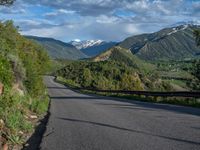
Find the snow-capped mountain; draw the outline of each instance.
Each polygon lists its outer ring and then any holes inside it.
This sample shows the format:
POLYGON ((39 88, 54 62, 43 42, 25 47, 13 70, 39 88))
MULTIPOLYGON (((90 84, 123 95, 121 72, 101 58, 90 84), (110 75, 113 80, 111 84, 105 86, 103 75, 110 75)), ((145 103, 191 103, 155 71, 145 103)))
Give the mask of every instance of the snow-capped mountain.
POLYGON ((97 46, 103 43, 105 43, 105 41, 99 40, 87 40, 81 41, 77 39, 74 40, 69 43, 73 45, 78 49, 83 49, 88 48, 93 46, 97 46))
POLYGON ((182 59, 196 57, 200 52, 200 48, 196 46, 195 39, 193 35, 193 31, 197 29, 200 29, 200 26, 196 24, 190 23, 185 23, 178 26, 176 26, 165 28, 157 32, 152 33, 148 34, 143 34, 130 37, 121 42, 119 45, 120 46, 124 48, 129 49, 136 55, 141 58, 147 60, 153 60, 178 59, 182 59))
POLYGON ((178 22, 169 26, 170 27, 174 27, 187 25, 190 26, 188 25, 193 26, 199 26, 200 25, 200 21, 186 21, 184 22, 183 20, 182 22, 178 22))
POLYGON ((72 41, 68 44, 71 44, 88 56, 91 57, 98 55, 104 51, 116 45, 118 43, 114 42, 108 42, 101 40, 89 40, 81 41, 78 39, 72 41))
POLYGON ((189 26, 194 26, 191 24, 183 24, 185 25, 181 25, 177 27, 172 28, 172 31, 166 34, 169 35, 173 34, 179 31, 187 29, 189 26))

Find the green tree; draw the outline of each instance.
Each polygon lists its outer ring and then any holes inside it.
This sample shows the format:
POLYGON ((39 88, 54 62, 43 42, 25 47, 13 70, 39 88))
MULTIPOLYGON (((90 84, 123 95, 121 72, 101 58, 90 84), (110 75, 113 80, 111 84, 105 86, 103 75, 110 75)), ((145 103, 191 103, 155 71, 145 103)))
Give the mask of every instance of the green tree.
POLYGON ((85 87, 91 87, 92 79, 92 77, 90 69, 86 68, 85 67, 83 71, 82 82, 82 86, 85 87))
POLYGON ((11 65, 8 61, 7 59, 0 55, 0 82, 4 84, 6 86, 11 86, 12 84, 13 78, 13 74, 12 70, 11 65))
POLYGON ((142 82, 141 81, 139 77, 136 73, 134 74, 126 74, 126 73, 122 76, 121 83, 121 88, 124 90, 143 90, 142 82))

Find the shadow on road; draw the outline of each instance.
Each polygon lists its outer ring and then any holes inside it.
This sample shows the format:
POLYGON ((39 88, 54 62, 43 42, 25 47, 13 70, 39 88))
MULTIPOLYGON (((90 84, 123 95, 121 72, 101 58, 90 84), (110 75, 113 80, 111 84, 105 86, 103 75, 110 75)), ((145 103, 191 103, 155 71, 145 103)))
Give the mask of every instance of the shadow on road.
POLYGON ((156 111, 157 108, 158 112, 160 110, 165 110, 178 113, 187 114, 193 115, 200 116, 200 109, 198 108, 187 107, 175 105, 165 104, 154 103, 148 102, 144 102, 133 100, 124 99, 120 98, 110 97, 100 96, 93 94, 82 94, 78 92, 77 91, 73 91, 75 92, 82 95, 78 96, 54 96, 50 97, 51 99, 60 100, 95 100, 98 105, 116 106, 123 107, 125 102, 130 104, 125 105, 130 107, 129 108, 130 110, 132 106, 134 110, 135 105, 136 106, 138 110, 139 108, 143 109, 147 109, 150 111, 156 111), (106 103, 102 102, 105 100, 106 101, 110 100, 111 103, 106 103), (120 103, 112 103, 112 101, 123 102, 124 103, 120 103), (98 101, 99 100, 101 101, 98 101))
POLYGON ((36 127, 35 132, 33 134, 24 145, 22 149, 23 150, 36 150, 40 149, 40 144, 42 140, 43 136, 44 133, 46 129, 46 125, 48 121, 49 115, 49 113, 47 113, 47 114, 41 121, 40 119, 40 124, 36 127))
POLYGON ((71 122, 78 123, 87 124, 96 125, 102 127, 106 127, 115 129, 123 131, 132 132, 140 134, 143 134, 149 136, 157 137, 165 139, 170 140, 181 142, 184 142, 185 143, 199 145, 200 147, 200 142, 191 141, 183 139, 176 138, 174 137, 170 137, 161 135, 157 135, 155 134, 142 131, 136 130, 120 127, 113 125, 106 124, 102 123, 95 122, 82 120, 76 119, 66 118, 62 118, 58 117, 58 119, 59 119, 71 122))
POLYGON ((72 91, 81 95, 82 96, 76 97, 78 96, 67 96, 67 93, 66 96, 62 96, 50 97, 52 99, 56 99, 61 100, 61 99, 65 100, 69 99, 74 100, 96 100, 94 101, 102 100, 100 101, 106 100, 106 101, 110 100, 111 102, 110 104, 101 102, 99 103, 98 101, 98 104, 103 105, 107 105, 114 106, 119 105, 117 106, 122 106, 124 105, 120 103, 118 104, 112 103, 112 101, 123 102, 123 103, 125 102, 130 104, 130 106, 131 107, 125 109, 132 109, 131 106, 132 107, 136 106, 137 108, 146 109, 154 111, 159 110, 157 111, 164 110, 174 112, 182 114, 188 114, 198 116, 200 116, 200 109, 198 108, 187 107, 175 105, 169 104, 163 104, 148 102, 144 102, 136 100, 132 99, 134 100, 119 98, 111 97, 101 96, 94 94, 84 94, 82 93, 78 90, 76 90, 59 83, 56 83, 60 86, 51 87, 47 87, 47 88, 52 89, 66 89, 66 91, 72 91))
MULTIPOLYGON (((165 110, 178 113, 187 114, 198 116, 200 116, 200 109, 196 108, 180 106, 176 105, 165 104, 153 103, 147 102, 143 102, 131 100, 126 100, 118 99, 115 101, 126 102, 131 103, 131 105, 128 105, 126 106, 129 106, 129 108, 130 110, 132 106, 134 110, 135 105, 136 106, 138 107, 136 108, 145 108, 149 110, 149 111, 164 110, 165 110)), ((96 103, 99 105, 105 105, 115 107, 113 106, 117 107, 121 107, 125 106, 127 105, 125 105, 123 104, 107 103, 96 103)), ((127 107, 123 107, 125 108, 127 107)))

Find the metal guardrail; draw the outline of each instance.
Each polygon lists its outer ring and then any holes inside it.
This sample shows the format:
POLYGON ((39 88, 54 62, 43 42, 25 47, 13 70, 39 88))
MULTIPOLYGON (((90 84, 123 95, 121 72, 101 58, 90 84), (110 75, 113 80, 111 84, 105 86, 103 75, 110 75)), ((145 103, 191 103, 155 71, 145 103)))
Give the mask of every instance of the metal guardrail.
MULTIPOLYGON (((85 90, 94 92, 105 93, 110 93, 123 94, 127 94, 136 95, 143 96, 141 95, 145 96, 162 97, 178 97, 195 98, 200 98, 200 91, 184 91, 168 92, 164 92, 148 91, 136 91, 120 90, 103 90, 87 88, 73 87, 71 87, 72 89, 77 90, 85 90)), ((56 81, 66 85, 66 86, 70 86, 65 83, 58 81, 56 81)))

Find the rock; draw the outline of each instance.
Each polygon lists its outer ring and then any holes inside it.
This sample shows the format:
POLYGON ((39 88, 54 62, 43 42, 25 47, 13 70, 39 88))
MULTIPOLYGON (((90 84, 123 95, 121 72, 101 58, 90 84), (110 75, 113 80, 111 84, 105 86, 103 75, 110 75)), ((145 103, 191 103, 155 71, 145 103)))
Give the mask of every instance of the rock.
POLYGON ((19 131, 19 134, 23 135, 24 133, 21 131, 19 131))
POLYGON ((30 118, 32 119, 36 119, 39 118, 35 115, 31 115, 30 118))
POLYGON ((8 145, 6 144, 3 145, 3 150, 8 150, 8 145))
POLYGON ((0 129, 2 129, 3 128, 5 124, 3 120, 1 118, 0 121, 0 129))
POLYGON ((4 122, 1 118, 0 120, 0 124, 4 124, 4 122))
POLYGON ((0 95, 2 95, 3 94, 4 86, 1 82, 0 84, 0 95))

